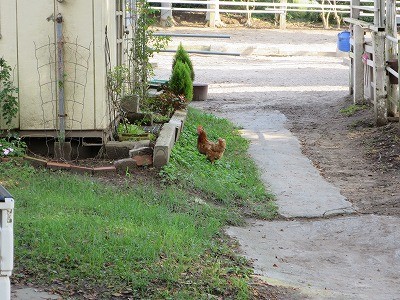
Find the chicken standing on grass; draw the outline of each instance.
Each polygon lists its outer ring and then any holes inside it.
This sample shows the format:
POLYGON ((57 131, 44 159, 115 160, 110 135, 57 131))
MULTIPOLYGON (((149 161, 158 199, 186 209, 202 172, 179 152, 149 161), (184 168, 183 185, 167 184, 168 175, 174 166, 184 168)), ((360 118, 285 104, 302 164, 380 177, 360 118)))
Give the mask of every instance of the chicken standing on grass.
POLYGON ((202 126, 201 125, 197 127, 198 138, 197 143, 197 147, 200 153, 206 155, 208 160, 212 163, 216 160, 221 159, 226 148, 226 142, 223 138, 218 138, 218 140, 215 144, 215 142, 208 141, 206 133, 202 126))

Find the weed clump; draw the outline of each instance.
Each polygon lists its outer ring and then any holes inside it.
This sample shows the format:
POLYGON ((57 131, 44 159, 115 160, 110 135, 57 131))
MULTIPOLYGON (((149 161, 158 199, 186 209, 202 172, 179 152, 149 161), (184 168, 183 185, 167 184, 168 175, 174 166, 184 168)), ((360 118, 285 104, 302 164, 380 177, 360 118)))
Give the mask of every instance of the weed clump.
POLYGON ((340 110, 340 113, 345 116, 349 117, 354 115, 357 112, 361 110, 368 109, 368 106, 364 105, 356 105, 354 104, 340 110))

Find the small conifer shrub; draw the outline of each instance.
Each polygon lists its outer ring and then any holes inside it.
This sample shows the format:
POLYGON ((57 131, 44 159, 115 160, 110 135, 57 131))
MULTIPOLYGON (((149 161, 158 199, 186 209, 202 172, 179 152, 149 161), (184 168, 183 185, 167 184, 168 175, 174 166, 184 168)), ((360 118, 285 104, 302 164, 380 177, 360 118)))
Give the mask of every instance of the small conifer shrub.
POLYGON ((182 44, 183 43, 180 43, 174 57, 172 65, 172 68, 173 70, 177 61, 180 61, 187 64, 189 68, 192 81, 193 82, 195 77, 194 68, 193 70, 193 65, 190 58, 188 53, 187 52, 184 48, 182 44))
POLYGON ((179 60, 175 64, 172 73, 171 77, 169 81, 169 86, 172 91, 177 95, 184 95, 187 100, 191 101, 193 97, 193 83, 190 74, 190 70, 187 64, 179 60))

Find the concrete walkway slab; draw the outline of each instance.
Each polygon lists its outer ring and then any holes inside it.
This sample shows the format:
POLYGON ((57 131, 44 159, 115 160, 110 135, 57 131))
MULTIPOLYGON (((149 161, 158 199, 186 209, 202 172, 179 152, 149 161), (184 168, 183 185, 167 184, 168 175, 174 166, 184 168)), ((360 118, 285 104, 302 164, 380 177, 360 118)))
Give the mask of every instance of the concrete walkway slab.
POLYGON ((351 203, 342 196, 339 189, 326 181, 319 173, 310 160, 302 154, 299 141, 289 130, 285 128, 286 117, 278 111, 256 110, 248 110, 235 113, 238 121, 243 128, 243 136, 251 140, 249 152, 261 170, 262 180, 268 185, 275 195, 280 214, 285 217, 323 217, 354 212, 351 203))
POLYGON ((228 234, 238 239, 246 256, 253 259, 256 274, 260 274, 268 282, 275 285, 287 285, 300 288, 303 294, 312 299, 358 299, 391 300, 400 299, 400 218, 370 215, 352 216, 312 221, 305 220, 297 221, 276 221, 272 222, 258 221, 251 221, 249 227, 232 227, 227 229, 228 234))

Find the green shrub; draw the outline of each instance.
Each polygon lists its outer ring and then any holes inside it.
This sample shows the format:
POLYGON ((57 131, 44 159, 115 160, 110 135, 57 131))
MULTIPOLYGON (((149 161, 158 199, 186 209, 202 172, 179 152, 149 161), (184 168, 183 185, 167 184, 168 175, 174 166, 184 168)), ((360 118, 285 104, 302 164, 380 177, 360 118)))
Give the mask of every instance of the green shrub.
POLYGON ((195 74, 194 72, 193 65, 189 56, 189 55, 183 47, 181 42, 177 50, 173 60, 172 67, 173 70, 177 61, 180 61, 187 64, 189 68, 190 72, 190 76, 192 81, 193 82, 195 78, 195 74))
POLYGON ((187 100, 191 101, 193 97, 193 84, 192 80, 190 76, 190 70, 187 64, 179 60, 175 64, 172 73, 171 77, 169 81, 169 86, 173 93, 177 95, 184 95, 187 100))

